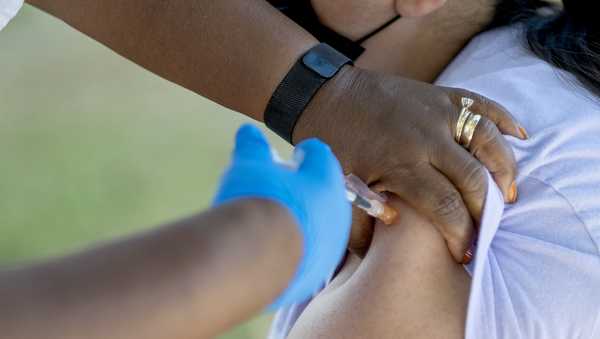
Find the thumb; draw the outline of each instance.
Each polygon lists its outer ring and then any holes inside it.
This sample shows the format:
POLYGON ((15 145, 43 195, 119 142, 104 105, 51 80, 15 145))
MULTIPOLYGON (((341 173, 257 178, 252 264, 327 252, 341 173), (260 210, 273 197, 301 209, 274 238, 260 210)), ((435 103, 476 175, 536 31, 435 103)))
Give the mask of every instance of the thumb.
POLYGON ((343 176, 341 166, 329 147, 319 140, 312 138, 301 143, 295 148, 294 157, 299 164, 299 172, 305 175, 317 177, 318 178, 331 179, 332 176, 339 177, 339 182, 343 183, 343 176))
POLYGON ((271 148, 266 138, 259 128, 250 124, 244 124, 237 132, 234 152, 233 156, 234 158, 234 162, 241 161, 253 160, 261 162, 272 162, 272 153, 271 148))

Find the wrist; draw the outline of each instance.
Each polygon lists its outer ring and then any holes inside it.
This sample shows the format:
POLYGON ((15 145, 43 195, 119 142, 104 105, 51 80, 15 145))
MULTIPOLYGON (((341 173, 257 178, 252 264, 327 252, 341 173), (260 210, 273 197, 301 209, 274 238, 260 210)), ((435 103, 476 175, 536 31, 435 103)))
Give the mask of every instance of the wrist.
POLYGON ((300 117, 294 130, 293 137, 294 145, 309 138, 317 137, 326 142, 323 137, 327 135, 328 125, 335 120, 334 112, 323 113, 324 110, 334 108, 344 95, 344 94, 354 81, 356 74, 355 66, 346 65, 330 80, 319 89, 300 117))
POLYGON ((254 224, 275 225, 274 232, 278 232, 282 231, 289 236, 292 232, 300 236, 299 227, 297 218, 293 213, 290 208, 285 205, 285 203, 274 198, 264 197, 249 197, 247 198, 241 198, 231 201, 231 204, 235 206, 236 214, 232 216, 241 221, 250 222, 254 224))
POLYGON ((333 80, 346 65, 352 64, 351 59, 325 43, 321 43, 310 50, 299 59, 278 86, 273 94, 265 111, 264 118, 266 126, 290 143, 294 145, 294 131, 299 120, 321 88, 333 80))
POLYGON ((281 202, 270 198, 243 198, 231 202, 230 209, 231 224, 242 225, 246 225, 255 233, 260 235, 256 240, 258 245, 263 248, 261 252, 267 256, 276 255, 282 257, 280 262, 290 267, 284 271, 291 273, 288 277, 288 281, 291 279, 299 264, 304 256, 303 251, 304 235, 301 230, 297 218, 293 214, 291 210, 281 202), (285 248, 285 254, 280 253, 282 248, 285 248))
POLYGON ((347 122, 352 113, 347 107, 351 106, 351 96, 348 95, 354 87, 359 86, 361 75, 361 70, 351 65, 346 65, 339 71, 337 75, 325 84, 315 95, 299 119, 294 130, 293 139, 294 144, 310 138, 318 138, 330 146, 338 158, 345 170, 348 162, 340 152, 343 145, 339 141, 347 130, 339 127, 342 122, 347 122))

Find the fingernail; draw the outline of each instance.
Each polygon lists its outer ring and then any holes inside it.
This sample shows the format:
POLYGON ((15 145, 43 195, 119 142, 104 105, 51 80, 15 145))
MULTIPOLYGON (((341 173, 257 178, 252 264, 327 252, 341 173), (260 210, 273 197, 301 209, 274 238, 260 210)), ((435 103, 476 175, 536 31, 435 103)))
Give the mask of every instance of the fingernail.
POLYGON ((509 192, 509 203, 515 203, 517 200, 518 196, 518 192, 516 182, 513 181, 513 182, 510 187, 509 192))
POLYGON ((519 130, 521 134, 522 138, 522 139, 526 140, 529 139, 529 136, 527 132, 524 128, 525 127, 519 126, 519 130))
POLYGON ((472 261, 473 257, 473 252, 472 248, 468 250, 467 251, 463 258, 462 264, 464 265, 468 265, 472 261))

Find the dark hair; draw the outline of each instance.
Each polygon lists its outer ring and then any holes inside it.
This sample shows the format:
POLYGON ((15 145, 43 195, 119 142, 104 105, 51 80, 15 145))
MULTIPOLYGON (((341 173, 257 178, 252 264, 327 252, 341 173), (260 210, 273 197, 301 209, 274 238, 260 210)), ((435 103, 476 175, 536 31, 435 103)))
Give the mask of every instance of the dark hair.
POLYGON ((540 0, 498 0, 495 17, 492 23, 491 28, 518 23, 522 23, 525 30, 525 36, 530 49, 542 59, 555 66, 572 74, 586 87, 600 97, 600 20, 596 19, 598 5, 594 4, 597 0, 563 0, 563 6, 540 0))

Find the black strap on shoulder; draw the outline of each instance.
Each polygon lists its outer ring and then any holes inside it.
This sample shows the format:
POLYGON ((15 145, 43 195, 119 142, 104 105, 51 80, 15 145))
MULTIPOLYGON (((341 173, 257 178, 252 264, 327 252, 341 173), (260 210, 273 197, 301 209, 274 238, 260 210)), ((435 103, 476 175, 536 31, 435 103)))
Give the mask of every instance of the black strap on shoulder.
POLYGON ((393 18, 372 32, 357 41, 353 41, 345 37, 325 26, 321 23, 312 5, 310 0, 269 0, 269 2, 292 20, 305 29, 320 41, 328 44, 354 61, 366 50, 360 45, 389 26, 402 17, 399 15, 393 18))
POLYGON ((292 20, 305 29, 321 42, 326 43, 352 60, 356 60, 365 50, 360 44, 349 39, 328 28, 321 23, 312 5, 310 0, 288 0, 284 1, 272 1, 278 9, 292 20))
POLYGON ((357 43, 361 44, 368 40, 382 31, 388 27, 401 18, 401 16, 397 15, 381 26, 365 36, 358 40, 357 43))

